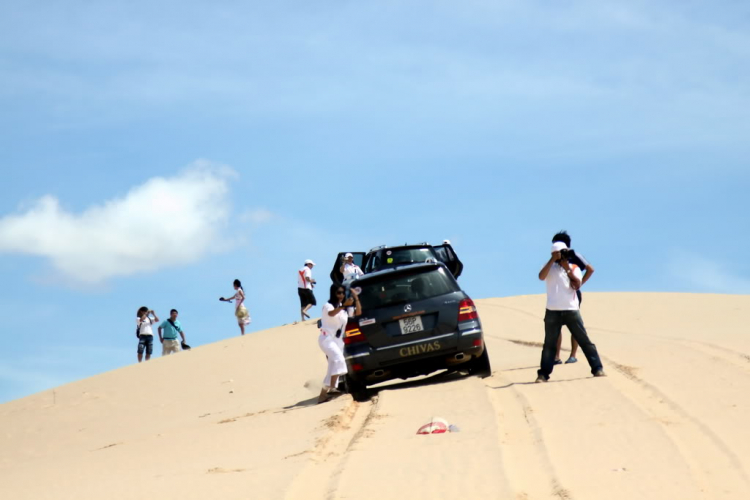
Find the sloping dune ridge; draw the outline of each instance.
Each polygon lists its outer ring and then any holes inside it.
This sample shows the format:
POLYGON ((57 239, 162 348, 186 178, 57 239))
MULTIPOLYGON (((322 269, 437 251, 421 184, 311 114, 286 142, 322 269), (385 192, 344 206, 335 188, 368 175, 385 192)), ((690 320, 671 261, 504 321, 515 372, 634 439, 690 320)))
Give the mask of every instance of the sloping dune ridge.
MULTIPOLYGON (((494 375, 486 380, 454 373, 392 383, 376 391, 370 402, 356 403, 347 394, 322 405, 314 404, 326 368, 314 321, 272 329, 200 347, 185 353, 130 366, 0 405, 0 498, 7 499, 439 499, 750 499, 750 340, 746 316, 750 308, 750 296, 628 293, 585 293, 583 308, 584 321, 602 356, 608 377, 593 379, 581 352, 578 363, 556 367, 548 384, 534 384, 543 335, 543 295, 477 300, 494 375), (416 435, 416 430, 435 416, 443 417, 461 431, 440 435, 416 435)), ((564 349, 569 349, 569 334, 564 333, 564 349)))

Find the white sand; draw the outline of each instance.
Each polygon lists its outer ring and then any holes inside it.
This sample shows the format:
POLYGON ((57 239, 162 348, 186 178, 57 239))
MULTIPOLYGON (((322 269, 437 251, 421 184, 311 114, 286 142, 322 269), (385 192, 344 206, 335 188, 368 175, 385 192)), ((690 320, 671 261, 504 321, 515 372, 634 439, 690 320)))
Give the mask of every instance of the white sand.
POLYGON ((533 384, 542 349, 544 297, 540 295, 478 301, 494 373, 487 379, 450 375, 390 384, 366 403, 354 403, 348 395, 319 406, 314 404, 325 369, 314 321, 278 328, 197 348, 193 351, 124 368, 0 405, 0 499, 392 499, 466 498, 471 499, 750 499, 750 333, 744 316, 750 309, 750 296, 667 294, 585 293, 583 317, 604 361, 607 378, 592 378, 582 353, 577 364, 557 366, 548 384, 533 384), (460 427, 460 433, 426 436, 414 433, 434 415, 460 427))

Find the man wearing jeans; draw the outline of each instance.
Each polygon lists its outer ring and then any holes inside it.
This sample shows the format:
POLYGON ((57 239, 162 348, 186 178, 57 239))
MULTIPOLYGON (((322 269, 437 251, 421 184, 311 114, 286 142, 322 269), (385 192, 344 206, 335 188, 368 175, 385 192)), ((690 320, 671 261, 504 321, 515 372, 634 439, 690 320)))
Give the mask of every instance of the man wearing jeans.
POLYGON ((555 242, 552 247, 550 259, 538 274, 539 279, 546 282, 547 294, 547 300, 545 318, 545 338, 541 360, 541 364, 536 382, 547 382, 554 366, 557 342, 562 330, 562 325, 567 326, 583 352, 591 368, 592 374, 596 377, 605 376, 596 347, 590 340, 585 329, 579 309, 579 302, 576 292, 581 287, 582 273, 579 267, 567 261, 567 245, 563 242, 555 242))

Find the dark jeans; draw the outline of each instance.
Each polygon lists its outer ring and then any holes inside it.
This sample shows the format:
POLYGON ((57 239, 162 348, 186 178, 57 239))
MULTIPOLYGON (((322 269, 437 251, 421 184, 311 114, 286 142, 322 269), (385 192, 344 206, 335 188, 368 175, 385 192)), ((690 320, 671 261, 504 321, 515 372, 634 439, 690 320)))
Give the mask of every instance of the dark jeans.
POLYGON ((603 367, 595 345, 590 340, 585 329, 581 315, 579 310, 554 311, 546 310, 544 321, 545 325, 545 338, 541 360, 541 366, 537 374, 548 380, 553 370, 558 339, 561 334, 562 326, 567 326, 573 337, 578 343, 590 365, 592 374, 603 367))

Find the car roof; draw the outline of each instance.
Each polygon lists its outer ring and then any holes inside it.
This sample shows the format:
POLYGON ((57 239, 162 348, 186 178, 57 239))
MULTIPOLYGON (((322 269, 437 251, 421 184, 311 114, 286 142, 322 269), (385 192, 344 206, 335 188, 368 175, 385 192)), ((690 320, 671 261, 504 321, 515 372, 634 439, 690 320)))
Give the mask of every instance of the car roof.
POLYGON ((356 281, 361 281, 384 276, 391 274, 399 274, 411 269, 421 269, 427 271, 431 268, 435 269, 440 268, 448 268, 441 262, 431 262, 427 263, 413 263, 395 266, 365 274, 347 281, 346 284, 351 284, 356 281))
POLYGON ((433 245, 425 242, 421 243, 410 244, 396 245, 383 245, 372 248, 368 253, 370 253, 382 250, 395 249, 421 248, 433 247, 433 245))

